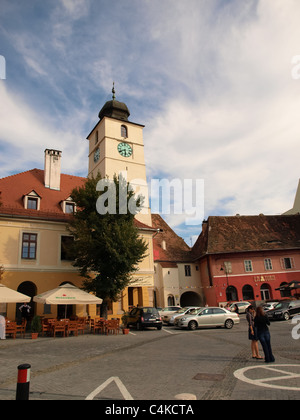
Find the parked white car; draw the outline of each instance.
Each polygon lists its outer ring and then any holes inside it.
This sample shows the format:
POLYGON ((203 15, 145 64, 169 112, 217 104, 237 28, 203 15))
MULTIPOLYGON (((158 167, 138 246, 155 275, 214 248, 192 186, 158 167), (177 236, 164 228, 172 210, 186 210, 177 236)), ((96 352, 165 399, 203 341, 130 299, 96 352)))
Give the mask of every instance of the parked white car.
POLYGON ((205 307, 194 311, 188 315, 181 317, 178 322, 178 327, 183 328, 187 328, 191 330, 195 330, 200 327, 217 327, 222 326, 230 330, 235 324, 239 324, 240 320, 239 315, 233 312, 230 312, 222 308, 218 307, 205 307))
POLYGON ((163 321, 164 316, 170 316, 174 314, 176 312, 182 308, 179 306, 169 306, 164 308, 160 310, 159 309, 159 313, 163 321))
POLYGON ((229 310, 234 312, 235 308, 235 305, 239 306, 238 307, 239 313, 245 313, 247 309, 251 304, 249 302, 245 301, 241 301, 237 302, 233 302, 230 306, 230 308, 229 310))
POLYGON ((189 315, 192 311, 196 309, 200 309, 200 307, 193 306, 190 306, 182 308, 176 312, 172 315, 169 315, 165 317, 165 321, 163 318, 163 322, 167 323, 168 325, 172 325, 172 326, 176 325, 176 324, 181 317, 185 315, 189 315))

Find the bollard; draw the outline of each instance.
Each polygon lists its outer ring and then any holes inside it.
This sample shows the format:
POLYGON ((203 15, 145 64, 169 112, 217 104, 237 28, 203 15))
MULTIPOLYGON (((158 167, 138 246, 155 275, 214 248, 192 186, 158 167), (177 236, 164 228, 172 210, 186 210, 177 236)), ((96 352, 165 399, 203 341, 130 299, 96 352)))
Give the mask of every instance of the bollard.
POLYGON ((23 364, 18 366, 18 379, 16 393, 16 400, 29 400, 29 396, 30 378, 30 371, 31 365, 29 364, 23 364))

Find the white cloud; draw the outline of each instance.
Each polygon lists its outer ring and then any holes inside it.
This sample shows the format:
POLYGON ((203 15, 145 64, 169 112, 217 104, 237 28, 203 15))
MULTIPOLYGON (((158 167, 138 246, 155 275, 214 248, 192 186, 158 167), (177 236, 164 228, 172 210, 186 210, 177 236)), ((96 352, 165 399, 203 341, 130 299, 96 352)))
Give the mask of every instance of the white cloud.
MULTIPOLYGON (((169 76, 182 74, 182 63, 188 63, 187 75, 189 75, 187 92, 176 97, 166 98, 163 109, 152 120, 146 136, 146 152, 149 177, 162 172, 163 176, 187 178, 205 178, 206 215, 219 213, 234 214, 280 213, 291 207, 292 196, 299 178, 299 153, 300 121, 298 117, 300 102, 300 83, 291 78, 291 58, 299 52, 300 28, 297 21, 300 10, 300 4, 294 1, 273 1, 263 0, 258 3, 257 12, 244 21, 228 14, 211 28, 199 29, 192 22, 187 35, 192 41, 192 49, 184 48, 189 43, 176 44, 176 54, 179 64, 169 76), (212 68, 213 76, 208 84, 191 69, 201 68, 201 63, 208 64, 210 47, 217 67, 212 68), (195 53, 198 49, 194 40, 209 40, 201 58, 195 53)), ((181 26, 181 16, 174 29, 181 26)))

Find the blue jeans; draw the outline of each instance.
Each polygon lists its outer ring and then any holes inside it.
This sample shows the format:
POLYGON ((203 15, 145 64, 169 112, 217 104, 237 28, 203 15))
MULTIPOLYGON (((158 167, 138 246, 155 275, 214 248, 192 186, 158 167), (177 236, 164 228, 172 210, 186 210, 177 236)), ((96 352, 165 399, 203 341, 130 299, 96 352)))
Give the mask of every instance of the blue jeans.
POLYGON ((265 331, 263 332, 259 332, 258 334, 258 338, 262 346, 265 357, 265 362, 269 363, 275 361, 275 359, 273 355, 271 346, 270 335, 269 331, 265 331))

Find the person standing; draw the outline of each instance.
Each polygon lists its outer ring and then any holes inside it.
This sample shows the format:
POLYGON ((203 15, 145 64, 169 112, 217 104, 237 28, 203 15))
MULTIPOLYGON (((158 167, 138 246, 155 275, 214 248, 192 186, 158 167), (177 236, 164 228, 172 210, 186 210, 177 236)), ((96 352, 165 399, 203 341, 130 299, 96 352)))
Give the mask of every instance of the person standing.
POLYGON ((19 307, 19 311, 20 310, 22 314, 22 318, 26 320, 27 322, 29 319, 31 307, 25 302, 24 304, 19 307))
POLYGON ((251 339, 251 344, 252 358, 258 359, 262 359, 262 358, 259 353, 257 332, 254 323, 255 310, 253 306, 251 305, 247 308, 246 317, 248 324, 248 337, 250 341, 251 339))
POLYGON ((258 307, 256 310, 256 315, 254 319, 254 325, 257 330, 257 336, 262 346, 264 352, 265 358, 265 362, 268 363, 275 362, 275 360, 274 356, 272 352, 271 343, 271 339, 269 330, 268 325, 270 325, 270 322, 267 316, 266 316, 262 307, 258 307))

